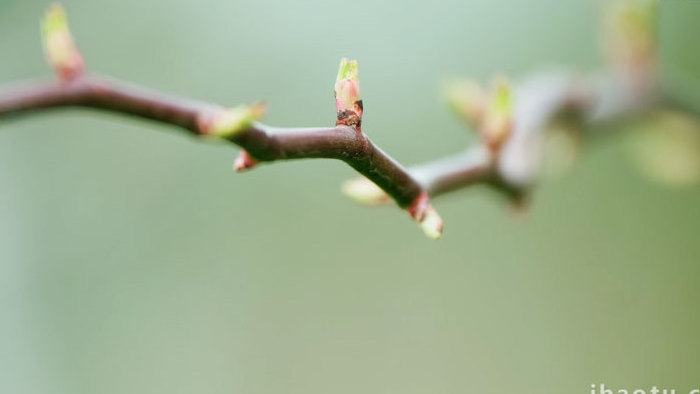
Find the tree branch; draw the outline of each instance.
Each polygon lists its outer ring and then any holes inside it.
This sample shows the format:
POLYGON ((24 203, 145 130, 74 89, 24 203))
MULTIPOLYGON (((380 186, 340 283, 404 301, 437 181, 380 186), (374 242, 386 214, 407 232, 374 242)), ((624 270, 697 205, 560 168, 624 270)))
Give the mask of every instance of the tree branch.
MULTIPOLYGON (((519 203, 526 198, 538 175, 541 164, 544 133, 555 119, 562 119, 574 124, 584 131, 602 123, 613 121, 625 116, 632 116, 656 104, 657 92, 653 70, 647 70, 633 78, 613 70, 587 77, 571 72, 551 70, 527 78, 513 88, 514 106, 512 113, 512 129, 501 147, 495 153, 484 140, 475 144, 462 153, 411 167, 408 171, 432 197, 438 196, 462 188, 482 184, 492 187, 514 202, 519 203)), ((346 193, 360 202, 373 204, 386 200, 386 196, 359 180, 354 180, 354 188, 348 184, 345 189, 346 193)), ((475 128, 483 127, 484 121, 481 108, 473 113, 477 116, 466 120, 475 128)))
POLYGON ((342 59, 335 85, 335 98, 337 110, 337 122, 335 127, 306 128, 274 128, 255 121, 263 114, 262 106, 241 106, 231 109, 207 103, 162 94, 115 80, 86 74, 83 57, 74 42, 63 7, 56 4, 49 8, 42 22, 42 35, 45 56, 59 80, 55 82, 43 82, 0 88, 0 119, 13 117, 54 108, 84 107, 143 118, 179 127, 197 136, 214 137, 234 143, 244 149, 234 165, 240 170, 251 168, 259 162, 308 158, 326 158, 342 160, 378 186, 417 221, 429 237, 439 238, 442 232, 442 221, 432 206, 427 194, 416 180, 397 162, 376 146, 361 130, 363 108, 359 93, 358 67, 356 61, 342 59))
MULTIPOLYGON (((195 135, 206 136, 211 133, 210 124, 226 110, 221 106, 164 95, 117 81, 101 77, 85 75, 66 82, 53 82, 33 83, 0 89, 0 118, 7 118, 37 112, 43 110, 68 107, 82 107, 139 117, 179 127, 195 135)), ((403 208, 409 207, 423 192, 421 185, 398 163, 371 142, 365 134, 357 132, 353 127, 341 125, 333 127, 305 128, 277 128, 256 122, 227 139, 244 149, 257 160, 265 162, 307 158, 326 158, 342 160, 379 186, 403 208)))
MULTIPOLYGON (((463 85, 451 99, 452 108, 477 131, 481 140, 463 153, 406 169, 375 145, 361 130, 363 108, 360 96, 356 62, 343 59, 335 85, 337 120, 336 127, 300 128, 276 128, 257 122, 261 112, 261 106, 229 108, 162 94, 115 80, 85 73, 82 56, 73 42, 63 10, 55 6, 49 10, 43 24, 45 54, 59 80, 0 87, 0 120, 50 109, 77 107, 90 108, 142 118, 179 127, 196 136, 215 137, 233 143, 244 149, 234 165, 240 170, 252 168, 259 162, 312 158, 338 159, 344 161, 364 177, 344 183, 343 192, 360 202, 374 204, 392 199, 418 222, 429 237, 438 238, 442 232, 442 222, 432 206, 428 196, 438 196, 460 188, 478 184, 489 185, 516 203, 523 201, 536 181, 541 163, 544 134, 553 120, 562 119, 584 130, 596 125, 636 114, 660 103, 678 103, 667 87, 660 88, 657 79, 652 5, 622 12, 613 22, 627 27, 614 33, 611 40, 614 46, 612 67, 607 72, 591 76, 565 71, 549 71, 527 78, 513 88, 500 79, 488 90, 473 84, 463 85), (624 19, 633 14, 635 23, 632 30, 624 19)), ((681 104, 696 112, 700 112, 686 93, 681 104)))

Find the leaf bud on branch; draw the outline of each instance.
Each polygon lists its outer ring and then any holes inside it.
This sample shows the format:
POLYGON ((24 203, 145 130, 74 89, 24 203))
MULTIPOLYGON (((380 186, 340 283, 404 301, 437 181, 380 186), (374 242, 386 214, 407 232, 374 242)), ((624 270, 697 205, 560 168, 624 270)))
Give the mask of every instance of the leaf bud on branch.
POLYGON ((334 90, 337 113, 337 120, 336 125, 345 125, 354 127, 359 133, 361 130, 361 123, 363 112, 363 104, 360 96, 358 72, 358 64, 356 60, 350 60, 343 57, 340 64, 334 90))
POLYGON ((441 237, 443 229, 443 222, 441 218, 430 202, 430 198, 426 192, 422 192, 416 199, 407 209, 409 213, 420 225, 426 236, 432 239, 438 239, 441 237))
POLYGON ((66 12, 61 5, 56 3, 50 6, 45 15, 42 21, 42 34, 44 53, 47 61, 61 81, 67 82, 83 74, 85 70, 84 61, 82 56, 74 42, 68 23, 66 12))

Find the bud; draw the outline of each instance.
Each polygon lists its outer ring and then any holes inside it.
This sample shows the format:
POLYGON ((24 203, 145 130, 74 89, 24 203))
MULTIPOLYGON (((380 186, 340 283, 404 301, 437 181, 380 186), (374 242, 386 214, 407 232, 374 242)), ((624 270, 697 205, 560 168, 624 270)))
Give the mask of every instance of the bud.
POLYGON ((511 89, 508 83, 504 79, 500 79, 495 82, 488 104, 485 111, 480 131, 485 142, 492 151, 497 151, 511 132, 513 121, 513 102, 511 89))
POLYGON ((443 93, 446 101, 452 111, 462 119, 468 123, 474 125, 481 119, 484 111, 485 103, 487 96, 483 89, 475 81, 463 79, 457 79, 447 83, 443 89, 443 93))
POLYGON ((651 0, 619 0, 607 11, 606 20, 605 38, 606 49, 613 62, 629 70, 633 70, 651 65, 656 57, 656 37, 657 1, 651 0))
POLYGON ((360 177, 344 182, 342 186, 342 190, 344 194, 358 203, 366 205, 379 205, 389 200, 390 198, 385 192, 374 183, 366 178, 362 177, 360 177))
POLYGON ((42 22, 42 33, 44 52, 47 61, 53 69, 56 75, 63 81, 68 81, 77 77, 84 73, 84 62, 81 54, 75 44, 68 25, 67 16, 63 8, 60 4, 54 3, 47 11, 42 22))
POLYGON ((262 103, 256 103, 252 105, 240 105, 234 108, 227 109, 218 114, 206 128, 204 134, 218 137, 228 139, 235 137, 236 135, 250 127, 253 122, 263 117, 266 111, 266 104, 262 103))
POLYGON ((420 225, 426 236, 434 240, 441 238, 443 227, 443 222, 439 215, 432 205, 426 192, 421 193, 407 209, 409 213, 420 225))
POLYGON ((235 171, 240 172, 250 169, 256 166, 260 162, 252 157, 247 151, 243 150, 235 160, 233 166, 235 171))
POLYGON ((422 229, 425 235, 431 239, 435 240, 439 239, 442 235, 443 228, 444 224, 441 218, 435 209, 431 206, 429 206, 424 215, 423 219, 420 223, 422 229))
POLYGON ((334 89, 337 113, 337 125, 346 125, 355 127, 357 131, 361 131, 361 123, 363 111, 363 105, 360 97, 358 71, 358 65, 357 61, 344 58, 341 61, 334 89))

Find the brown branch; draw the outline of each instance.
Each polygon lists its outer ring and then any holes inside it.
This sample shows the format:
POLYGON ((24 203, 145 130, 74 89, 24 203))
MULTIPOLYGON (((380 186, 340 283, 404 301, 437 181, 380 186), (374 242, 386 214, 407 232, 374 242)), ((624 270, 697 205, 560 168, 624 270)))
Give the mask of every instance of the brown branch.
MULTIPOLYGON (((438 196, 454 190, 477 184, 489 185, 517 202, 525 196, 535 176, 537 163, 529 163, 538 160, 541 134, 552 119, 565 115, 586 120, 590 123, 600 122, 631 111, 647 100, 635 91, 637 85, 621 83, 618 77, 583 79, 573 74, 548 72, 525 80, 515 88, 515 106, 513 112, 513 130, 499 152, 494 152, 481 142, 463 153, 406 169, 373 144, 366 135, 349 126, 309 128, 277 128, 254 122, 243 131, 228 137, 228 141, 235 143, 259 162, 308 158, 328 158, 343 160, 376 185, 402 208, 407 209, 418 203, 423 193, 438 196)), ((212 122, 226 112, 225 107, 162 94, 108 78, 91 75, 80 75, 67 81, 36 82, 0 89, 0 119, 59 108, 81 107, 134 116, 179 127, 197 136, 210 136, 212 122)))
POLYGON ((417 181, 397 162, 376 146, 361 130, 363 106, 360 96, 357 62, 342 59, 335 86, 335 98, 337 110, 336 127, 303 128, 274 128, 255 121, 261 116, 261 106, 242 106, 230 109, 215 105, 162 94, 114 80, 87 74, 83 57, 74 42, 64 9, 56 3, 49 8, 42 22, 44 53, 49 64, 58 78, 57 82, 34 83, 0 89, 0 119, 56 108, 83 107, 138 117, 179 127, 197 136, 214 137, 234 143, 245 150, 233 165, 240 170, 251 168, 259 162, 308 158, 325 158, 342 160, 379 187, 420 224, 429 237, 438 238, 442 232, 442 222, 430 202, 428 195, 417 181))
POLYGON ((180 127, 195 134, 201 133, 197 119, 216 116, 224 108, 204 103, 184 100, 175 97, 165 96, 104 78, 91 76, 82 76, 65 82, 61 81, 33 82, 0 89, 0 117, 12 117, 37 112, 41 110, 70 107, 81 107, 97 109, 126 114, 156 121, 180 127))
MULTIPOLYGON (((179 127, 195 135, 206 136, 210 133, 208 125, 226 110, 222 107, 202 102, 188 100, 160 94, 114 80, 87 75, 65 82, 53 82, 35 83, 8 88, 0 88, 0 118, 12 117, 48 109, 68 107, 84 107, 139 117, 179 127)), ((265 162, 307 158, 326 158, 342 160, 378 185, 403 208, 409 207, 422 193, 422 187, 403 167, 371 142, 367 136, 348 126, 309 128, 277 128, 255 122, 244 131, 231 136, 229 140, 249 152, 256 160, 265 162)))
POLYGON ((372 143, 360 128, 363 110, 357 75, 357 63, 343 59, 335 86, 337 121, 336 127, 302 128, 276 128, 253 121, 255 111, 247 107, 242 112, 207 103, 165 95, 103 77, 86 74, 82 57, 72 41, 62 9, 54 7, 48 12, 44 27, 44 44, 47 57, 60 81, 42 82, 0 89, 0 119, 56 108, 75 107, 91 108, 143 118, 179 127, 197 136, 219 137, 240 146, 244 151, 235 164, 237 169, 248 169, 260 162, 309 158, 341 159, 365 177, 344 184, 346 194, 364 203, 376 203, 392 199, 419 222, 428 235, 438 238, 443 225, 427 198, 476 184, 489 185, 515 202, 523 201, 536 180, 542 156, 543 134, 554 120, 564 119, 584 130, 601 123, 636 114, 658 104, 662 98, 667 102, 674 102, 667 90, 658 87, 654 52, 647 43, 652 34, 649 26, 620 37, 622 45, 610 72, 587 77, 571 72, 551 71, 528 78, 512 89, 500 81, 488 94, 476 88, 458 106, 458 111, 480 135, 481 141, 462 153, 406 169, 372 143))
POLYGON ((409 168, 409 171, 431 196, 438 196, 471 185, 489 182, 496 179, 496 172, 488 151, 482 147, 478 146, 461 153, 409 168))
MULTIPOLYGON (((592 128, 599 124, 636 114, 656 104, 657 92, 653 70, 648 70, 634 78, 611 70, 600 74, 587 77, 564 71, 548 71, 526 78, 514 88, 513 128, 499 152, 492 152, 484 141, 475 144, 464 152, 408 168, 410 173, 432 197, 438 196, 458 189, 480 184, 491 186, 508 198, 517 203, 526 197, 537 177, 542 156, 541 150, 543 135, 550 123, 557 119, 565 119, 585 130, 592 128)), ((350 189, 349 194, 362 202, 375 203, 385 199, 376 189, 372 194, 358 196, 350 189)), ((468 119, 474 128, 479 128, 484 119, 468 119)))

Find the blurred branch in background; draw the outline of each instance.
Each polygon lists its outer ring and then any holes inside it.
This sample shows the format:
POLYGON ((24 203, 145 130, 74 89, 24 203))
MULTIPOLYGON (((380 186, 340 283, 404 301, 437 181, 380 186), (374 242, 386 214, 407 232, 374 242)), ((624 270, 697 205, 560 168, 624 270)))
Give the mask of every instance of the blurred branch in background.
MULTIPOLYGON (((659 78, 656 38, 657 2, 640 0, 618 3, 607 12, 605 43, 610 65, 606 71, 591 75, 565 70, 552 70, 539 73, 512 86, 503 78, 497 78, 488 88, 471 81, 453 80, 446 88, 447 101, 456 114, 479 135, 479 142, 462 153, 406 169, 373 144, 361 129, 363 107, 360 95, 357 62, 342 59, 335 85, 337 120, 335 127, 305 128, 274 128, 258 122, 266 110, 263 104, 243 105, 231 108, 164 95, 86 73, 83 58, 73 41, 63 9, 56 4, 50 8, 43 22, 44 52, 58 80, 0 88, 0 119, 61 107, 82 107, 104 110, 153 120, 180 127, 197 136, 234 143, 244 149, 233 165, 239 171, 254 168, 259 162, 307 158, 330 158, 343 160, 363 176, 342 185, 344 193, 362 203, 371 205, 393 200, 417 221, 430 238, 440 238, 442 221, 430 202, 431 197, 476 184, 489 185, 519 206, 526 201, 545 163, 568 168, 587 131, 600 124, 631 117, 668 106, 692 113, 698 113, 697 95, 681 82, 683 91, 677 92, 678 81, 659 78)), ((700 139, 678 112, 672 117, 661 117, 678 130, 659 139, 648 129, 640 141, 646 141, 638 151, 651 158, 644 161, 652 173, 684 183, 700 176, 700 159, 696 156, 700 139), (666 160, 669 154, 679 160, 666 160)))
MULTIPOLYGON (((523 203, 543 172, 560 173, 570 167, 577 156, 581 143, 593 137, 599 126, 631 120, 642 121, 631 146, 641 169, 654 178, 666 183, 687 184, 700 180, 700 131, 696 118, 700 113, 700 88, 694 88, 695 83, 678 72, 659 72, 657 41, 658 2, 653 0, 630 0, 614 2, 605 12, 604 41, 609 64, 605 70, 588 75, 565 69, 545 70, 524 79, 511 88, 500 76, 488 88, 468 79, 453 79, 444 88, 445 99, 452 110, 468 127, 477 133, 480 141, 460 154, 409 168, 410 172, 432 196, 477 184, 495 185, 516 203, 523 203)), ((375 204, 387 200, 387 196, 365 179, 360 178, 346 182, 345 193, 362 203, 375 204)))

